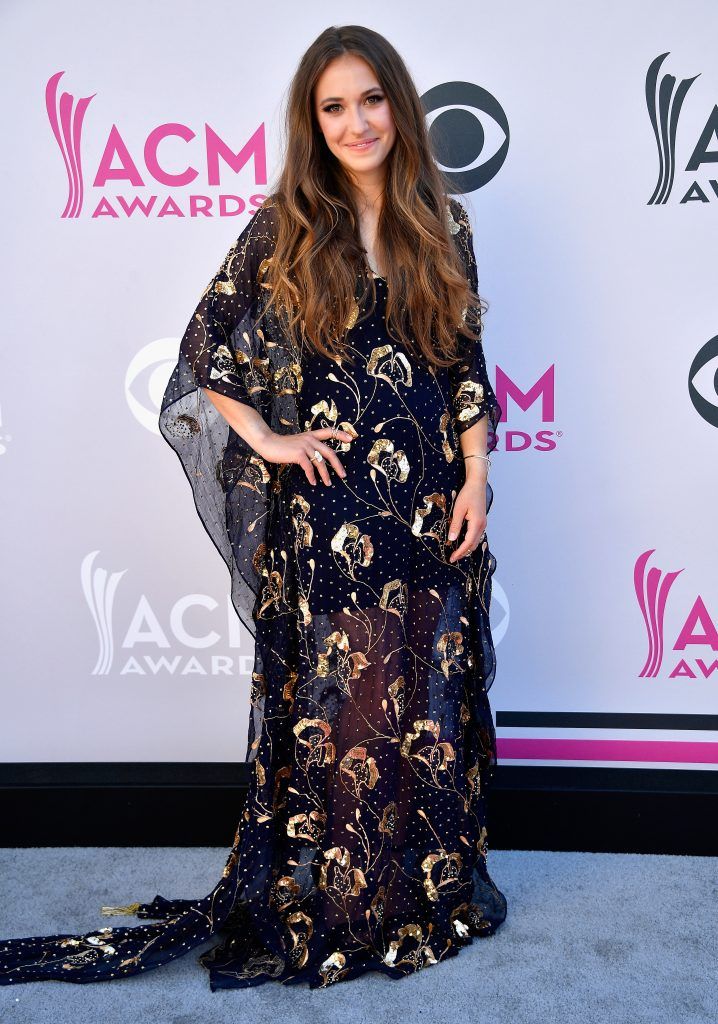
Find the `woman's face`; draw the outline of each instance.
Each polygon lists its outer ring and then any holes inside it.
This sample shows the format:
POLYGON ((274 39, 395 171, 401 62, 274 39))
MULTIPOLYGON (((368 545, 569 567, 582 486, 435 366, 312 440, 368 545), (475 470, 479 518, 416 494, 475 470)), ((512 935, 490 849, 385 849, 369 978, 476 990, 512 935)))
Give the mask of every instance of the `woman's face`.
POLYGON ((395 141, 396 130, 389 104, 372 69, 366 61, 354 54, 345 54, 329 63, 317 81, 314 93, 315 112, 319 126, 328 147, 353 178, 360 182, 370 183, 382 179, 384 172, 383 165, 395 141))

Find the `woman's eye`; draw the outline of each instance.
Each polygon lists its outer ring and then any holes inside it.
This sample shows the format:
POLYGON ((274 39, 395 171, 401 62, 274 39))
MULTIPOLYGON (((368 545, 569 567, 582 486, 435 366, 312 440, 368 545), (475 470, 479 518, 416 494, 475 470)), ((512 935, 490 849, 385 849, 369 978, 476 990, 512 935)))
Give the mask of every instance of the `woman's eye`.
MULTIPOLYGON (((340 108, 341 104, 335 103, 331 104, 324 108, 322 108, 324 113, 332 113, 336 109, 340 108)), ((367 102, 371 100, 375 100, 380 102, 385 98, 381 95, 377 94, 373 94, 367 98, 367 102)))

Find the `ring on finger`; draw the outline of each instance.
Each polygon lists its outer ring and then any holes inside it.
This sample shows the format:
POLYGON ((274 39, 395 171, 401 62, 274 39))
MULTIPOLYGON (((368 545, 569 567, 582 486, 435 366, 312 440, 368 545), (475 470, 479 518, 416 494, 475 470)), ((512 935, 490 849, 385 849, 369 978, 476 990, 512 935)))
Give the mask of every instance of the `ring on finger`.
POLYGON ((313 456, 310 457, 310 461, 316 461, 318 464, 324 461, 323 455, 317 450, 315 450, 313 456))

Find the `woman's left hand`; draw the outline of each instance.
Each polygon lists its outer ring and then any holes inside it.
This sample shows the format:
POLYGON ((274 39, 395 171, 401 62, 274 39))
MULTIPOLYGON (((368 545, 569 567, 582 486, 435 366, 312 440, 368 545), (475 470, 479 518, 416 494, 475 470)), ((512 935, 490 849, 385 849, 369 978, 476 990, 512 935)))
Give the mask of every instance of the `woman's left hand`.
POLYGON ((472 552, 477 546, 485 531, 487 522, 486 503, 486 477, 481 475, 467 479, 457 496, 453 508, 447 543, 457 539, 465 521, 466 529, 462 542, 450 556, 448 561, 452 563, 472 552))

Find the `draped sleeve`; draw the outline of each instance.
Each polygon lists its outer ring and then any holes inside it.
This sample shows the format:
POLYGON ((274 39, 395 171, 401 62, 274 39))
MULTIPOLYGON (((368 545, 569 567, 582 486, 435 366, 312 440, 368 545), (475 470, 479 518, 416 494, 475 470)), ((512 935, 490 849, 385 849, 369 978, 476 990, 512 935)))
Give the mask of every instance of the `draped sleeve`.
POLYGON ((257 397, 269 393, 261 372, 262 368, 248 332, 253 326, 260 294, 260 271, 264 261, 270 259, 273 251, 273 229, 270 207, 262 207, 253 214, 248 224, 229 250, 220 267, 205 289, 181 340, 180 354, 186 362, 195 384, 247 404, 256 405, 257 397))
MULTIPOLYGON (((488 377, 481 335, 475 342, 459 334, 461 361, 449 370, 455 429, 459 435, 488 415, 487 454, 496 448, 498 427, 502 411, 488 377)), ((466 209, 456 199, 450 199, 451 216, 449 223, 465 267, 468 282, 474 292, 478 292, 478 277, 471 225, 466 209)), ((476 330, 482 331, 483 327, 480 311, 475 309, 465 316, 466 321, 476 330)))
POLYGON ((263 581, 262 560, 267 522, 270 515, 273 468, 257 455, 218 412, 204 390, 216 392, 254 408, 271 423, 271 392, 269 366, 263 329, 257 322, 262 299, 261 280, 265 261, 271 259, 276 234, 270 200, 254 212, 200 297, 180 341, 177 361, 162 398, 158 424, 162 436, 177 454, 190 484, 199 517, 230 571, 232 601, 241 621, 254 637, 253 609, 263 581))

